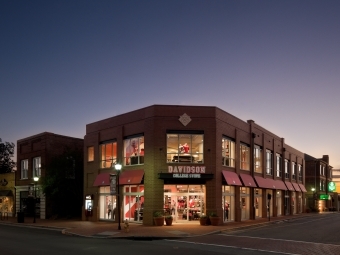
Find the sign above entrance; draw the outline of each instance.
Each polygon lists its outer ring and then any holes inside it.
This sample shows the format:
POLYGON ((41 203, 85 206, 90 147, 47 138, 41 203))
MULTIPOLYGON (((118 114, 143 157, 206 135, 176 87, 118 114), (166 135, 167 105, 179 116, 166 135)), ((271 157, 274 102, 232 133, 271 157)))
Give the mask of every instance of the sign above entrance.
POLYGON ((187 173, 159 173, 159 179, 211 179, 213 178, 213 174, 205 174, 187 173))
POLYGON ((168 166, 168 173, 188 173, 204 174, 206 171, 206 167, 204 166, 168 166))
POLYGON ((320 200, 330 200, 330 195, 326 195, 322 194, 320 196, 320 200))

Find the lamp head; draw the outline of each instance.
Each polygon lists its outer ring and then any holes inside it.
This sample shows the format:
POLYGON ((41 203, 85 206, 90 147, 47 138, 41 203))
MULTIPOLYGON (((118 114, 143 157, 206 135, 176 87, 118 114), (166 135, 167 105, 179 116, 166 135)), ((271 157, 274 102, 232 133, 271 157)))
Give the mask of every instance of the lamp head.
POLYGON ((114 166, 116 171, 120 171, 122 169, 122 165, 118 163, 117 162, 114 166))
POLYGON ((36 176, 32 178, 35 180, 33 181, 37 182, 39 179, 40 178, 36 176))
POLYGON ((314 193, 315 189, 315 188, 311 188, 311 189, 314 193))

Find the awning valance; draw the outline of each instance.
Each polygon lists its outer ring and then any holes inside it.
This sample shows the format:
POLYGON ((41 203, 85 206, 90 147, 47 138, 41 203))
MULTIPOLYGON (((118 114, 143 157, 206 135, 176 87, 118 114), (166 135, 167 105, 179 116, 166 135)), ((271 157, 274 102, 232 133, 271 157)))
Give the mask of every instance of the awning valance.
POLYGON ((307 192, 306 188, 305 187, 303 184, 298 184, 302 192, 307 192))
POLYGON ((301 192, 301 190, 298 184, 296 183, 292 183, 293 187, 294 187, 295 191, 300 192, 301 192))
POLYGON ((244 185, 244 186, 249 187, 257 187, 257 186, 252 176, 245 174, 240 174, 241 179, 244 185))
POLYGON ((222 173, 224 177, 224 178, 228 185, 237 186, 242 186, 242 184, 238 176, 235 172, 226 171, 222 171, 222 173))
POLYGON ((254 176, 255 180, 257 184, 260 188, 272 189, 276 189, 276 187, 275 183, 273 179, 269 179, 258 176, 254 176))
MULTIPOLYGON (((138 169, 139 170, 134 170, 122 171, 119 176, 119 184, 122 185, 139 184, 142 182, 144 174, 144 170, 138 169)), ((116 173, 101 173, 99 174, 98 174, 94 182, 93 186, 110 186, 110 175, 116 173)))
POLYGON ((285 181, 285 185, 286 185, 289 191, 295 191, 295 190, 291 182, 285 181))
POLYGON ((119 179, 119 184, 122 185, 139 184, 141 184, 144 176, 144 170, 140 169, 136 170, 132 170, 124 171, 120 174, 119 179))
POLYGON ((274 180, 276 187, 277 190, 287 190, 287 188, 282 180, 274 180))

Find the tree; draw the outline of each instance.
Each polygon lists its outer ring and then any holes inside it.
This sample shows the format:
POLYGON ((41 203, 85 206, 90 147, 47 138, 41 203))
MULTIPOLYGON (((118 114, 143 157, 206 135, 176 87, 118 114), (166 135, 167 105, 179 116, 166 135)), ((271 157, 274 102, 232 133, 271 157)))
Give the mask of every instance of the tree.
POLYGON ((12 172, 16 164, 11 158, 14 156, 14 147, 15 147, 14 143, 5 142, 3 143, 0 137, 0 173, 8 173, 12 172))
POLYGON ((61 217, 79 217, 81 214, 83 195, 83 150, 72 150, 66 147, 64 153, 51 159, 50 163, 46 167, 45 176, 41 178, 42 189, 45 195, 49 210, 48 217, 54 215, 61 217))

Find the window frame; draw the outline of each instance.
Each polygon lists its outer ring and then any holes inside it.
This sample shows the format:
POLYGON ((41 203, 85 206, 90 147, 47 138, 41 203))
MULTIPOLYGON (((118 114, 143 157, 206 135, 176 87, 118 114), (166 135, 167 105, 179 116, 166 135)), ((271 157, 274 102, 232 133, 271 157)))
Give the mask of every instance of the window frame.
POLYGON ((254 145, 254 172, 258 173, 262 173, 263 172, 262 168, 263 170, 262 164, 263 166, 262 154, 262 150, 261 146, 257 145, 254 145))
POLYGON ((35 177, 41 177, 41 158, 40 156, 38 157, 34 157, 32 161, 32 175, 33 179, 35 177), (38 168, 38 172, 37 170, 38 168), (36 167, 37 166, 39 167, 36 167))
POLYGON ((124 146, 123 151, 123 156, 124 166, 127 166, 140 165, 144 164, 144 157, 145 153, 144 148, 144 134, 137 134, 139 135, 129 136, 124 138, 123 142, 124 146))
POLYGON ((28 159, 23 159, 25 160, 21 160, 21 174, 20 179, 28 179, 28 159))
POLYGON ((290 179, 289 164, 289 160, 288 159, 284 159, 284 165, 285 175, 285 179, 290 179))
POLYGON ((107 141, 100 143, 99 147, 100 153, 100 157, 99 164, 101 169, 103 169, 112 168, 115 163, 117 163, 117 141, 113 140, 109 140, 111 141, 107 141), (110 156, 109 150, 108 145, 110 145, 112 146, 111 150, 111 154, 110 156), (112 157, 108 159, 107 158, 107 157, 112 157))
POLYGON ((87 149, 87 162, 93 162, 94 160, 94 146, 88 146, 87 149))
POLYGON ((240 169, 243 170, 250 171, 250 146, 244 143, 240 143, 240 169), (244 155, 246 157, 243 157, 243 153, 244 155), (244 148, 244 152, 242 151, 244 148))
POLYGON ((224 137, 223 135, 222 140, 222 165, 224 166, 231 167, 235 168, 235 152, 236 144, 234 140, 228 137, 224 137), (226 144, 228 148, 225 147, 226 144))
POLYGON ((167 131, 166 136, 166 149, 167 147, 166 155, 166 159, 167 163, 181 164, 185 163, 196 164, 204 164, 204 132, 198 131, 167 131))
POLYGON ((280 154, 276 153, 276 177, 282 177, 282 156, 280 154))
POLYGON ((273 155, 272 151, 268 150, 266 150, 266 175, 271 175, 272 177, 273 173, 273 155))

